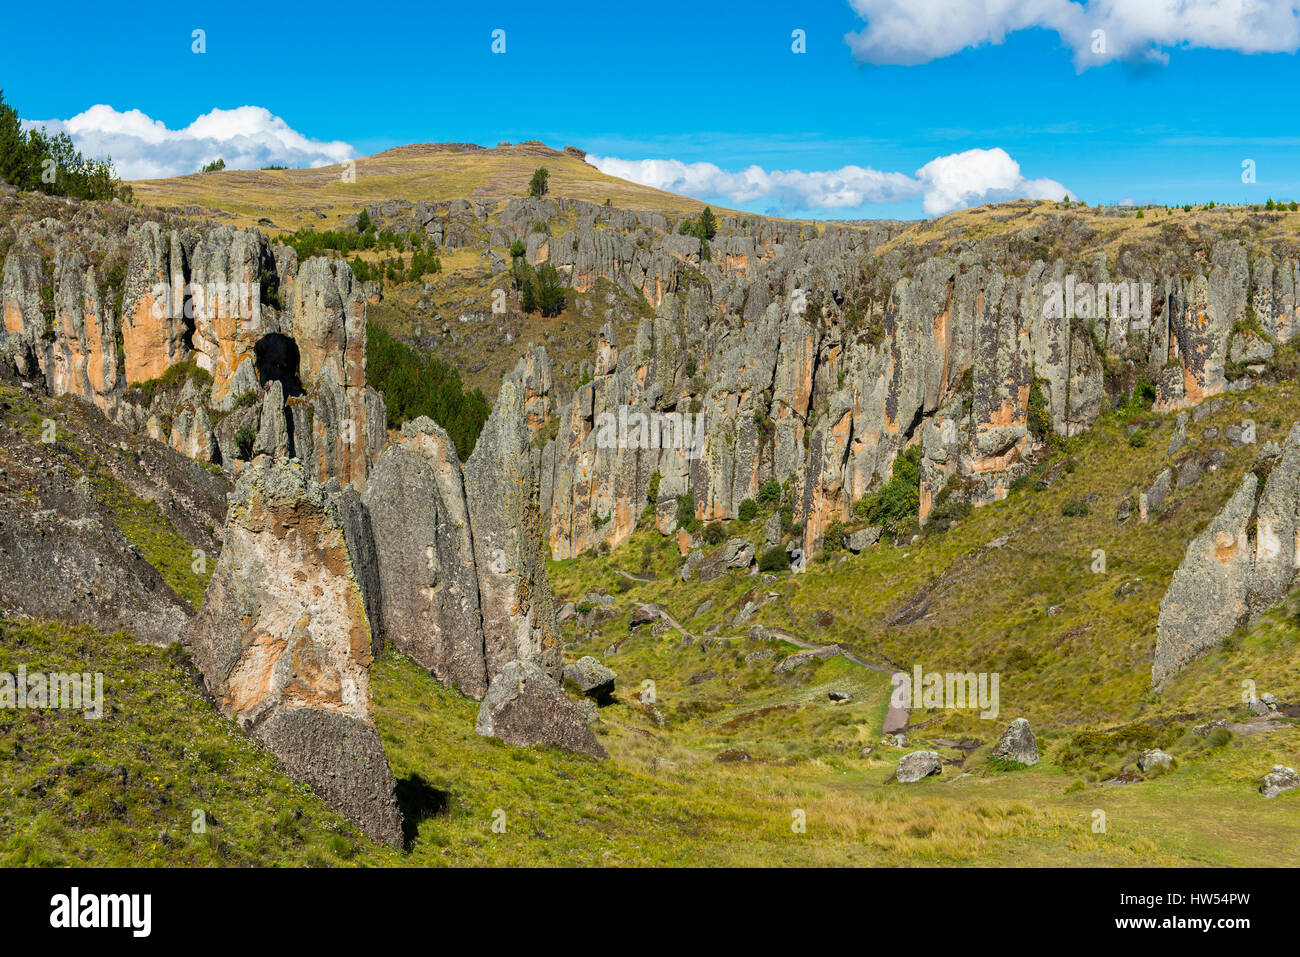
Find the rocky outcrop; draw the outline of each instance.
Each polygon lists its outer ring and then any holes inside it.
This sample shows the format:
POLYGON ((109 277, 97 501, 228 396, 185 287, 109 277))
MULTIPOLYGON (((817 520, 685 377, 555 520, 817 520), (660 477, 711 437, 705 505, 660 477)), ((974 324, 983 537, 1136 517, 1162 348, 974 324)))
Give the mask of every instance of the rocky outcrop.
POLYGON ((992 752, 992 757, 1029 766, 1037 764, 1039 760, 1038 748, 1028 720, 1023 718, 1017 718, 1004 730, 992 752))
POLYGON ((1285 791, 1300 787, 1300 775, 1292 768, 1282 765, 1275 765, 1269 773, 1265 775, 1259 790, 1264 797, 1270 799, 1285 791))
POLYGON ((608 755, 591 730, 581 712, 550 675, 535 663, 526 661, 512 661, 507 663, 493 679, 479 710, 476 729, 480 735, 498 738, 510 745, 522 747, 551 746, 604 758, 608 755))
POLYGON ((378 629, 399 652, 413 658, 442 682, 476 698, 482 698, 489 681, 472 532, 460 465, 454 447, 444 431, 426 417, 404 425, 400 439, 387 448, 376 463, 363 494, 377 548, 382 604, 378 629))
POLYGON ((899 760, 895 776, 900 783, 914 783, 930 776, 941 774, 942 768, 938 752, 924 750, 907 754, 899 760))
POLYGON ((243 472, 230 499, 224 547, 200 613, 182 635, 220 711, 269 747, 294 778, 304 781, 375 840, 397 845, 402 841, 401 822, 394 795, 395 784, 374 721, 369 682, 372 647, 371 630, 359 581, 348 549, 338 493, 311 480, 299 464, 256 464, 243 472))
POLYGON ((42 376, 51 395, 78 395, 124 426, 148 434, 195 458, 230 465, 251 453, 233 440, 242 424, 254 431, 257 454, 301 458, 317 481, 335 477, 359 487, 386 440, 383 399, 365 385, 365 297, 347 264, 321 257, 300 266, 292 249, 270 245, 261 233, 224 226, 179 230, 148 221, 133 224, 124 235, 100 236, 49 220, 21 228, 6 261, 0 301, 4 316, 5 351, 20 374, 42 376), (155 387, 164 374, 186 361, 193 367, 180 379, 200 385, 179 401, 174 393, 155 387), (108 287, 106 263, 115 256, 125 263, 119 291, 108 287), (234 412, 243 413, 223 441, 211 423, 234 412), (248 422, 250 397, 261 411, 248 422), (46 261, 42 248, 53 248, 53 259, 46 261), (122 317, 114 308, 120 290, 122 317))
POLYGON ((542 552, 542 523, 539 506, 540 484, 540 451, 534 445, 528 414, 538 406, 533 384, 538 363, 546 364, 544 351, 531 358, 521 359, 515 370, 503 380, 497 401, 463 470, 466 500, 471 529, 482 619, 487 674, 496 675, 510 660, 523 659, 536 662, 554 679, 559 678, 561 663, 553 599, 542 552))
POLYGON ((617 674, 592 656, 584 656, 575 663, 564 667, 563 676, 565 684, 571 684, 582 694, 602 703, 608 702, 613 695, 617 674))
POLYGON ((1222 510, 1190 544, 1160 605, 1152 680, 1157 689, 1189 663, 1284 597, 1296 581, 1300 548, 1300 424, 1295 425, 1274 458, 1261 462, 1268 475, 1257 498, 1260 480, 1255 471, 1249 472, 1222 510), (1247 532, 1254 522, 1254 539, 1247 532))

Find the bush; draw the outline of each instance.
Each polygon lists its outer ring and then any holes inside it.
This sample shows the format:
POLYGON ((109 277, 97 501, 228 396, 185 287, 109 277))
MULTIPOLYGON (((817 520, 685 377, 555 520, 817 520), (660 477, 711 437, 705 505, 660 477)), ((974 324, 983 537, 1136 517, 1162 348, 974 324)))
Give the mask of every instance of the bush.
POLYGON ((699 527, 699 521, 695 516, 695 504, 693 494, 688 493, 677 496, 676 522, 679 529, 684 528, 690 531, 699 527))
POLYGON ((759 563, 759 570, 765 572, 780 572, 788 570, 790 566, 790 558, 785 549, 777 546, 763 550, 759 563))
POLYGON ((1139 429, 1131 434, 1128 441, 1131 448, 1142 448, 1146 446, 1148 442, 1148 434, 1145 430, 1139 429))
POLYGON ((894 459, 890 481, 880 488, 859 500, 853 508, 862 517, 875 524, 879 524, 891 534, 897 534, 917 521, 919 510, 919 461, 921 450, 920 445, 915 445, 894 459))
POLYGON ((652 506, 657 505, 659 490, 662 478, 661 473, 656 469, 651 475, 648 482, 647 493, 647 503, 652 506))
POLYGON ((1090 509, 1088 505, 1080 499, 1067 499, 1061 506, 1061 515, 1071 517, 1082 517, 1090 514, 1090 509))
POLYGON ((759 490, 758 501, 759 506, 765 510, 779 506, 783 490, 780 482, 773 479, 763 483, 759 490))
POLYGON ((725 529, 721 522, 716 520, 705 524, 703 531, 703 537, 705 542, 710 545, 717 545, 721 543, 726 536, 725 529))
POLYGON ((747 498, 740 503, 738 515, 740 521, 745 522, 751 521, 757 516, 758 510, 758 505, 753 499, 747 498))
POLYGON ((250 426, 244 425, 239 428, 236 433, 235 438, 239 458, 246 461, 251 459, 256 436, 254 432, 250 426))

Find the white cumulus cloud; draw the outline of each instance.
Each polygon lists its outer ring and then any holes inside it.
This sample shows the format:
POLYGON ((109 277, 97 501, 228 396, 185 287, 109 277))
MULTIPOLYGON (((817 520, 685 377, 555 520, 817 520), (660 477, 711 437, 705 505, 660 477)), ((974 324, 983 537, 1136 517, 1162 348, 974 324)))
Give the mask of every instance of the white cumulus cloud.
POLYGON ((648 186, 699 198, 717 197, 738 206, 768 199, 775 209, 787 211, 850 211, 868 204, 883 204, 921 198, 924 212, 931 216, 978 204, 1021 198, 1059 199, 1070 192, 1056 180, 1024 178, 1017 162, 1001 148, 971 150, 936 158, 911 175, 852 165, 825 171, 771 170, 752 165, 739 172, 729 172, 712 163, 649 159, 634 160, 588 154, 587 161, 607 174, 648 186))
POLYGON ((282 119, 261 106, 242 106, 231 110, 215 109, 200 116, 184 128, 173 130, 139 110, 118 111, 102 103, 66 120, 24 121, 25 127, 44 127, 51 133, 66 132, 81 153, 100 159, 111 156, 118 173, 124 179, 160 178, 196 172, 205 164, 221 157, 231 169, 256 169, 273 164, 291 167, 331 165, 356 156, 356 151, 347 142, 314 140, 294 130, 282 119))
POLYGON ((923 211, 929 215, 941 215, 952 210, 990 202, 1006 201, 1021 198, 1061 200, 1070 191, 1052 178, 1028 179, 1022 175, 1019 164, 1001 148, 988 149, 974 149, 937 158, 918 169, 916 175, 923 188, 923 211))
POLYGON ((1025 0, 849 0, 852 7, 868 23, 863 30, 847 34, 845 38, 858 61, 880 65, 914 65, 945 57, 968 47, 1002 43, 1009 33, 1038 27, 1054 32, 1072 49, 1078 70, 1120 59, 1167 60, 1166 48, 1198 47, 1247 53, 1293 53, 1300 49, 1300 0, 1025 0))

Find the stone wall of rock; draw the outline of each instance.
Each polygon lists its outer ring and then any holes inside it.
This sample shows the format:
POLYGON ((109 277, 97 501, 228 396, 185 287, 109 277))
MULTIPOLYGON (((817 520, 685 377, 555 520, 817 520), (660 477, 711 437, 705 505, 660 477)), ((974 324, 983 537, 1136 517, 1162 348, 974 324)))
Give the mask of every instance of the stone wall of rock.
POLYGON ((299 265, 292 248, 271 245, 259 232, 228 227, 169 229, 152 220, 133 224, 123 236, 103 235, 45 220, 21 228, 5 261, 0 296, 7 350, 20 375, 41 375, 50 393, 79 395, 128 428, 147 433, 191 457, 230 465, 253 454, 300 458, 318 481, 333 477, 360 487, 386 439, 383 399, 365 383, 365 296, 346 263, 318 257, 299 265), (207 375, 171 393, 136 389, 186 361, 207 375), (113 248, 124 247, 125 271, 120 290, 109 290, 102 263, 113 248), (253 449, 241 448, 236 436, 247 428, 256 438, 253 449))
POLYGON ((375 840, 400 845, 402 833, 393 780, 374 721, 369 682, 373 638, 361 586, 348 546, 339 491, 313 482, 299 463, 257 463, 243 471, 229 500, 223 550, 200 612, 181 634, 221 712, 269 747, 293 777, 306 782, 375 840))
MULTIPOLYGON (((891 231, 773 225, 757 217, 740 235, 720 233, 711 246, 728 252, 725 262, 699 261, 698 248, 664 241, 654 248, 677 263, 668 296, 654 297, 656 318, 642 322, 633 342, 617 342, 611 326, 597 336, 586 382, 558 408, 559 432, 543 454, 542 500, 553 558, 566 558, 604 542, 615 545, 635 528, 654 474, 658 472, 657 522, 665 535, 674 529, 677 496, 690 494, 700 520, 736 518, 740 503, 772 479, 789 489, 807 553, 819 549, 827 526, 850 517, 852 504, 888 478, 896 455, 919 443, 922 521, 946 486, 975 505, 1001 498, 1044 441, 1044 427, 1069 436, 1091 427, 1113 387, 1127 388, 1145 376, 1156 384, 1158 409, 1189 406, 1226 389, 1246 387, 1276 346, 1294 338, 1300 313, 1295 291, 1299 262, 1257 251, 1253 263, 1238 241, 1218 240, 1195 276, 1180 275, 1196 265, 1166 258, 1156 266, 1146 261, 1034 262, 1020 275, 998 267, 1007 250, 983 250, 976 244, 958 256, 906 260, 896 248, 878 256, 891 231), (662 448, 662 435, 637 438, 620 425, 613 442, 601 442, 601 421, 630 421, 698 412, 705 424, 702 449, 662 448), (691 269, 706 280, 673 292, 691 269)), ((556 261, 580 288, 595 273, 643 291, 620 244, 637 238, 604 228, 585 237, 580 228, 557 237, 527 233, 529 261, 556 261)))

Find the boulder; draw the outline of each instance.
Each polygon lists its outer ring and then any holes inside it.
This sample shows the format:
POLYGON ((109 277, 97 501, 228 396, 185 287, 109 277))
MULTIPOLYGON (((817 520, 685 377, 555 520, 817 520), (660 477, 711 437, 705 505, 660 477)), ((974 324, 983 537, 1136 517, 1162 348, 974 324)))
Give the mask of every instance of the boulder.
POLYGON ((1157 771, 1169 771, 1173 766, 1173 758, 1161 749, 1148 749, 1137 759, 1137 765, 1140 771, 1145 774, 1157 771))
POLYGON ((780 545, 782 537, 782 518, 780 512, 774 512, 766 520, 764 526, 764 539, 765 547, 770 548, 777 547, 780 545))
POLYGON ((371 633, 360 586, 348 551, 338 497, 308 478, 298 463, 261 463, 245 468, 230 498, 223 548, 201 610, 181 635, 220 711, 270 748, 293 778, 304 781, 375 840, 399 846, 402 839, 401 818, 395 798, 395 783, 375 726, 370 695, 371 633))
POLYGON ((1237 491, 1223 509, 1190 544, 1160 605, 1152 680, 1156 688, 1196 657, 1215 646, 1241 622, 1246 613, 1250 579, 1251 558, 1246 525, 1253 512, 1258 481, 1254 473, 1247 473, 1237 491))
POLYGON ((549 675, 536 662, 517 660, 508 663, 492 681, 480 707, 476 728, 478 734, 498 738, 510 745, 522 747, 551 746, 604 758, 608 754, 595 737, 582 713, 549 675))
POLYGON ((1266 774, 1260 787, 1260 792, 1266 798, 1274 798, 1283 791, 1300 787, 1300 777, 1294 769, 1281 765, 1275 765, 1270 772, 1266 774))
POLYGON ((607 702, 613 695, 617 674, 592 656, 584 656, 575 663, 565 666, 563 670, 564 681, 575 686, 580 693, 599 702, 607 702))
POLYGON ((869 526, 844 535, 843 541, 844 547, 856 554, 862 551, 879 540, 882 530, 881 526, 869 526))
POLYGON ((726 568, 747 568, 754 563, 754 549, 751 543, 744 539, 736 538, 728 541, 725 547, 724 559, 726 568))
POLYGON ((630 615, 629 624, 630 631, 659 619, 660 615, 658 607, 654 605, 641 604, 635 607, 630 615))
POLYGON ((926 750, 909 753, 899 760, 895 776, 900 783, 913 783, 929 776, 941 774, 942 769, 940 758, 937 752, 926 750))
POLYGON ((1029 766, 1039 763, 1039 755, 1035 738, 1027 719, 1017 718, 1004 730, 992 752, 992 757, 1029 766))
POLYGON ((852 700, 851 696, 848 692, 841 690, 832 690, 828 692, 828 700, 833 704, 838 704, 847 703, 852 700))

